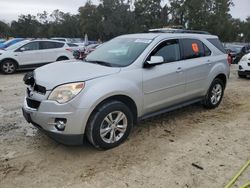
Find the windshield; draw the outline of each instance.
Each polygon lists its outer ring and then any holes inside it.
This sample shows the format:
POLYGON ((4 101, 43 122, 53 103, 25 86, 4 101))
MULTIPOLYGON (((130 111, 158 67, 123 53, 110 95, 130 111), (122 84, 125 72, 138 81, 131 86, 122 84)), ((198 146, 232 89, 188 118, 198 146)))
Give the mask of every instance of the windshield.
POLYGON ((22 41, 12 45, 4 49, 7 50, 14 50, 18 48, 27 43, 27 40, 23 41, 22 41))
POLYGON ((86 57, 86 61, 93 62, 105 62, 110 64, 110 66, 115 67, 124 67, 129 65, 133 63, 146 48, 151 42, 152 40, 145 39, 125 38, 116 38, 104 44, 86 57))

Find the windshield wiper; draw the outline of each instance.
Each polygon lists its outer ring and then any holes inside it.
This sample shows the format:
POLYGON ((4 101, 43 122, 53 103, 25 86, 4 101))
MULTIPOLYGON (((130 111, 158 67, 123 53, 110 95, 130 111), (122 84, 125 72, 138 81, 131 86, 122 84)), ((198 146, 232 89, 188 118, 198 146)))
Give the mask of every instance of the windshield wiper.
POLYGON ((94 60, 86 60, 86 62, 93 63, 105 66, 112 67, 112 64, 104 61, 94 60))

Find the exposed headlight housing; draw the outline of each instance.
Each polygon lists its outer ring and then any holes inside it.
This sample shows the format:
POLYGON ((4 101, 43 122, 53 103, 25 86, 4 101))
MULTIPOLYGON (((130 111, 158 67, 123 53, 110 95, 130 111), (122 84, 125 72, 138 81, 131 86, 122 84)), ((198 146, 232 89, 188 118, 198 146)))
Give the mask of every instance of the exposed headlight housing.
POLYGON ((58 103, 63 104, 69 102, 71 100, 80 93, 85 86, 85 83, 83 82, 79 82, 75 83, 72 83, 61 85, 55 88, 49 96, 48 99, 49 100, 57 101, 58 103))

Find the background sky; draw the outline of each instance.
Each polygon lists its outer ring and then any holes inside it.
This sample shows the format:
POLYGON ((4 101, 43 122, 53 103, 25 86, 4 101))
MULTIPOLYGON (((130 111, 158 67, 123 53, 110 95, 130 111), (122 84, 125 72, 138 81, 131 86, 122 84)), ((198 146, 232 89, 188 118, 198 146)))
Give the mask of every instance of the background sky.
MULTIPOLYGON (((50 13, 54 10, 58 9, 64 12, 69 12, 73 14, 74 14, 78 13, 78 9, 81 5, 82 7, 86 1, 87 0, 0 0, 0 20, 6 21, 7 22, 11 22, 12 20, 16 20, 20 14, 31 14, 35 15, 39 12, 43 12, 45 10, 50 13)), ((248 16, 250 16, 250 12, 249 10, 250 4, 250 0, 233 0, 235 6, 231 8, 231 13, 234 18, 239 18, 243 20, 248 16)), ((92 1, 95 2, 99 2, 96 0, 92 1)))

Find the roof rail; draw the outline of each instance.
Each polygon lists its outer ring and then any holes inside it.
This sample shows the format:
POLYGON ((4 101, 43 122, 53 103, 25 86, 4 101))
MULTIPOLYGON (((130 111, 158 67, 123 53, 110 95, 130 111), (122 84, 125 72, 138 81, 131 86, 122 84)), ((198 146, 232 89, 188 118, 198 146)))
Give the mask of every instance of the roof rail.
POLYGON ((210 34, 210 33, 206 31, 192 30, 181 29, 167 28, 160 28, 156 29, 150 29, 149 32, 154 33, 187 33, 202 34, 210 34))

